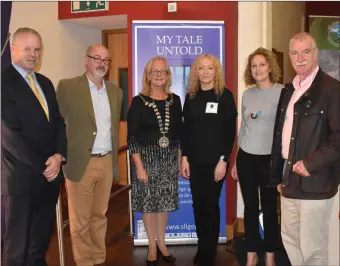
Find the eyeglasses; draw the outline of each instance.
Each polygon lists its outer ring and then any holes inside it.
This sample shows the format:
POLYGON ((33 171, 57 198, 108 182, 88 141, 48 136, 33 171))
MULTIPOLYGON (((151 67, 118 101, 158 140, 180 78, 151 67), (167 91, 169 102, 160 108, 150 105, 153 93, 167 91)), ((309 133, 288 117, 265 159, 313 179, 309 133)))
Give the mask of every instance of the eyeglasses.
POLYGON ((160 74, 161 75, 167 75, 167 71, 166 70, 162 70, 152 69, 150 72, 151 74, 156 75, 160 74))
POLYGON ((108 65, 112 62, 109 58, 105 58, 103 59, 99 57, 95 57, 88 55, 86 56, 93 59, 95 63, 101 64, 102 62, 106 65, 108 65))

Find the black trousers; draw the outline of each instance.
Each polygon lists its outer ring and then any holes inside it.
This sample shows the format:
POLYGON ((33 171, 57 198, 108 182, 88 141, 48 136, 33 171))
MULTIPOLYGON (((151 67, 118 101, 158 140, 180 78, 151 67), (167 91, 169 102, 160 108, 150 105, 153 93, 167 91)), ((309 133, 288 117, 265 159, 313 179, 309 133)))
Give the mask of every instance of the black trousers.
POLYGON ((215 262, 218 241, 220 229, 220 217, 219 200, 224 179, 216 183, 214 180, 214 172, 216 165, 214 164, 198 164, 190 163, 190 186, 192 195, 194 216, 198 241, 198 248, 197 253, 199 266, 213 266, 215 262))
POLYGON ((3 255, 3 266, 47 266, 45 257, 53 231, 53 227, 55 219, 56 205, 60 188, 60 182, 52 183, 46 183, 46 184, 41 192, 23 196, 18 195, 8 196, 3 196, 5 211, 5 215, 6 229, 4 238, 3 255))
POLYGON ((260 251, 261 248, 266 252, 274 252, 276 248, 278 233, 277 199, 278 194, 276 188, 271 187, 267 187, 269 180, 271 155, 255 155, 247 153, 241 149, 239 149, 236 161, 240 186, 244 202, 244 215, 245 235, 247 251, 252 252, 260 251), (259 232, 259 187, 260 191, 261 206, 263 213, 264 241, 262 241, 259 232))

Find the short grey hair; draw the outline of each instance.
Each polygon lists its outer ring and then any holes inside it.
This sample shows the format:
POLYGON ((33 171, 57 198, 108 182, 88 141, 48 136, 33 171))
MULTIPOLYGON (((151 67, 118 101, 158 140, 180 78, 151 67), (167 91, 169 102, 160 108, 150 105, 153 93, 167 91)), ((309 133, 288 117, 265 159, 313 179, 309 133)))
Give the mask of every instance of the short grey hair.
POLYGON ((15 44, 15 43, 17 36, 23 33, 30 33, 36 35, 41 39, 39 40, 42 40, 41 35, 35 30, 31 28, 25 27, 17 29, 13 35, 12 39, 12 43, 15 44))
POLYGON ((317 45, 315 40, 313 36, 306 32, 300 32, 296 34, 291 38, 291 39, 289 43, 289 49, 290 49, 292 41, 295 40, 300 40, 298 41, 307 40, 311 40, 312 44, 312 48, 317 48, 317 45))

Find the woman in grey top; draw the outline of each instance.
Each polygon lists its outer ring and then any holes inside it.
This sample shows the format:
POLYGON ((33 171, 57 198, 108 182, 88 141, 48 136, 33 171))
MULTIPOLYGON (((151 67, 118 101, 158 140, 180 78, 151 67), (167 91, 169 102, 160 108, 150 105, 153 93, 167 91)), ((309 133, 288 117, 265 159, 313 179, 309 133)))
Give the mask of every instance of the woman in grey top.
POLYGON ((244 92, 242 100, 242 120, 238 138, 238 143, 239 147, 235 164, 232 170, 232 175, 235 180, 239 180, 245 206, 244 213, 245 234, 247 251, 247 262, 246 266, 252 266, 258 263, 257 252, 263 249, 266 253, 266 266, 275 266, 274 253, 277 242, 278 226, 277 211, 276 207, 277 201, 277 189, 267 187, 269 180, 269 174, 274 125, 277 107, 281 91, 284 86, 277 83, 281 75, 279 66, 273 53, 263 48, 257 48, 248 58, 247 66, 244 75, 244 79, 247 86, 255 85, 244 92), (264 232, 265 230, 263 243, 259 231, 259 187, 260 191, 261 206, 263 212, 264 232))

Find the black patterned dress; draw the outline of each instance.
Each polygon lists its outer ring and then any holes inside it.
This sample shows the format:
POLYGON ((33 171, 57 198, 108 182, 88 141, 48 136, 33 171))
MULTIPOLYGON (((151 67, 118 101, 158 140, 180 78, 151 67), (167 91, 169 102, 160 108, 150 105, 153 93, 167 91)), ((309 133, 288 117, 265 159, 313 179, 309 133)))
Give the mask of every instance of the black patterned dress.
POLYGON ((138 95, 133 98, 128 114, 128 142, 130 154, 139 153, 144 167, 148 176, 148 182, 146 185, 137 179, 136 167, 132 164, 132 209, 139 212, 146 213, 151 213, 173 211, 179 209, 178 186, 178 151, 180 146, 179 137, 182 120, 182 111, 180 98, 176 94, 172 94, 165 100, 154 100, 149 97, 142 95, 138 95), (158 120, 152 107, 145 105, 145 101, 155 103, 161 115, 163 124, 165 124, 165 107, 166 101, 170 102, 170 119, 169 130, 166 135, 170 141, 169 146, 165 148, 160 147, 158 142, 162 135, 160 131, 158 120))

